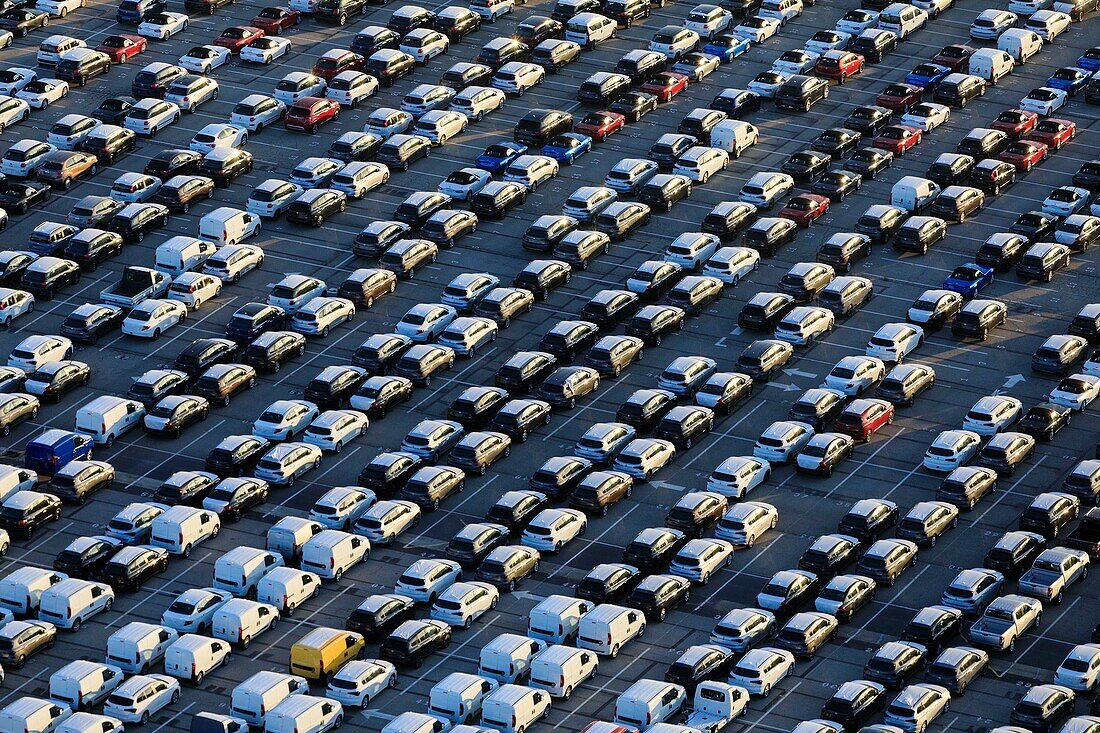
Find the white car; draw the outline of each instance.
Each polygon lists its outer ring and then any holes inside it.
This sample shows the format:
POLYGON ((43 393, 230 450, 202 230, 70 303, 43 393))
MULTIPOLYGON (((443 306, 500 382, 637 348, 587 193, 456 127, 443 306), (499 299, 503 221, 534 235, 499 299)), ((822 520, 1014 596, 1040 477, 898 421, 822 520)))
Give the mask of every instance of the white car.
POLYGON ((0 70, 0 95, 13 96, 30 82, 38 79, 38 72, 32 69, 21 67, 11 67, 6 69, 0 70))
POLYGON ((221 279, 213 275, 194 272, 184 272, 176 277, 169 287, 167 298, 182 303, 190 310, 196 310, 204 304, 220 295, 222 287, 221 279))
POLYGON ((1045 116, 1049 116, 1067 104, 1069 96, 1067 91, 1044 86, 1032 90, 1017 104, 1021 109, 1045 116))
POLYGON ((86 6, 87 0, 37 0, 34 6, 37 11, 49 13, 51 16, 64 17, 70 13, 86 6))
POLYGON ((339 669, 331 678, 325 692, 325 697, 338 702, 345 707, 365 707, 384 690, 395 687, 397 682, 397 671, 393 664, 387 661, 376 659, 357 659, 349 662, 339 669))
POLYGON ((804 49, 793 49, 784 52, 773 62, 771 69, 787 75, 804 74, 812 74, 820 55, 804 49))
POLYGON ((734 499, 741 500, 751 491, 769 480, 772 467, 768 461, 748 456, 734 456, 725 459, 710 475, 707 481, 706 490, 734 499))
POLYGON ((1092 403, 1100 394, 1100 376, 1081 373, 1077 373, 1062 379, 1057 386, 1049 393, 1048 400, 1052 403, 1071 408, 1076 411, 1082 411, 1092 403))
POLYGON ((316 446, 325 451, 340 453, 344 446, 367 432, 369 423, 366 415, 356 410, 327 410, 313 420, 303 435, 303 441, 316 446))
POLYGON ((911 107, 900 119, 900 124, 917 128, 927 133, 947 122, 950 118, 950 108, 942 104, 927 102, 922 102, 911 107))
POLYGON ((885 362, 901 363, 903 359, 924 343, 924 330, 918 326, 902 322, 891 322, 880 327, 867 343, 865 354, 869 356, 878 358, 885 362))
POLYGON ((666 247, 662 256, 664 260, 674 263, 685 269, 692 270, 697 270, 711 257, 716 253, 721 244, 721 240, 716 235, 697 232, 686 232, 681 234, 666 247))
POLYGON ((307 157, 291 170, 290 181, 295 184, 307 188, 322 187, 329 184, 333 176, 344 167, 343 161, 334 158, 320 157, 307 157))
POLYGON ((535 516, 523 531, 520 540, 522 544, 544 552, 558 552, 572 540, 586 531, 588 521, 586 515, 580 510, 565 508, 548 508, 541 511, 535 516))
POLYGON ((490 319, 476 316, 461 316, 454 319, 440 335, 438 343, 454 350, 456 354, 466 357, 472 357, 478 349, 495 340, 499 330, 499 325, 490 319))
POLYGON ((158 132, 177 122, 181 116, 181 110, 174 102, 149 97, 140 100, 132 106, 123 119, 122 126, 140 135, 155 136, 158 132))
POLYGON ((264 181, 253 189, 246 202, 246 210, 261 217, 278 219, 289 205, 300 197, 305 190, 303 186, 280 179, 271 178, 264 181))
POLYGON ((154 176, 136 172, 122 173, 111 185, 111 199, 129 204, 145 203, 150 201, 159 189, 162 184, 161 180, 154 176))
POLYGON ((354 533, 367 537, 372 544, 384 545, 392 544, 398 535, 418 524, 421 517, 421 508, 413 502, 402 500, 384 500, 378 502, 356 521, 354 533))
POLYGON ((701 40, 698 34, 690 29, 669 25, 661 28, 653 35, 647 48, 651 51, 662 53, 670 61, 678 60, 681 56, 698 48, 701 44, 701 40))
POLYGON ((189 148, 194 151, 202 153, 208 153, 218 148, 239 148, 247 142, 248 134, 246 130, 240 127, 224 123, 210 123, 202 128, 190 141, 189 148))
POLYGON ((180 694, 180 682, 173 677, 163 674, 134 675, 125 681, 109 695, 102 709, 103 714, 117 719, 125 723, 147 724, 152 717, 169 705, 178 701, 180 694))
POLYGON ((469 122, 465 114, 450 110, 431 110, 419 118, 413 128, 413 133, 424 137, 436 146, 444 145, 452 138, 462 133, 467 129, 469 122))
POLYGON ((772 689, 793 671, 795 660, 792 652, 771 647, 761 647, 748 651, 734 666, 729 672, 728 683, 745 688, 750 694, 768 697, 772 689))
POLYGON ((1070 28, 1072 20, 1068 14, 1050 9, 1044 9, 1036 12, 1026 19, 1023 27, 1037 33, 1047 43, 1053 42, 1057 37, 1070 28))
POLYGON ((202 74, 208 74, 215 69, 228 64, 232 57, 232 53, 227 48, 211 45, 195 46, 178 59, 178 65, 188 70, 202 74))
POLYGON ((298 274, 291 274, 286 276, 272 287, 267 298, 268 304, 278 306, 288 313, 294 313, 313 299, 321 296, 328 290, 325 282, 317 278, 298 274))
POLYGON ((24 101, 32 108, 39 109, 44 109, 54 102, 58 101, 69 94, 69 86, 67 82, 58 79, 48 78, 42 78, 29 83, 16 93, 15 97, 24 101))
POLYGON ((683 22, 684 27, 695 32, 702 38, 713 39, 717 34, 721 33, 731 26, 733 22, 733 16, 731 12, 716 5, 704 4, 693 8, 683 22))
POLYGON ((503 178, 504 182, 516 182, 527 186, 533 193, 541 183, 548 181, 557 176, 559 172, 559 163, 550 157, 541 155, 521 155, 506 168, 503 178))
POLYGON ((758 251, 747 247, 732 246, 718 248, 705 262, 702 270, 703 274, 716 277, 727 285, 733 286, 738 284, 740 280, 759 268, 761 257, 758 251))
MULTIPOLYGON (((615 458, 613 462, 614 470, 622 472, 638 481, 649 481, 655 473, 669 464, 675 459, 676 451, 675 445, 671 441, 654 438, 635 438, 629 442, 615 458)), ((610 337, 616 339, 622 337, 610 337)))
POLYGON ((447 624, 452 627, 469 629, 474 621, 498 605, 500 591, 490 583, 466 581, 453 584, 442 593, 432 606, 429 617, 447 624))
POLYGON ((234 597, 229 591, 209 587, 186 590, 175 599, 162 614, 161 624, 180 633, 206 633, 211 629, 214 613, 234 597))
POLYGON ((317 446, 300 442, 287 442, 274 445, 262 456, 253 472, 254 477, 274 486, 292 486, 300 476, 318 467, 322 459, 322 451, 317 446))
POLYGON ((158 40, 167 40, 177 33, 186 29, 189 21, 188 15, 176 12, 160 12, 147 17, 138 25, 137 33, 146 38, 158 40))
POLYGON ((309 518, 330 529, 349 531, 356 520, 377 503, 376 495, 371 491, 348 486, 330 489, 315 502, 309 513, 309 518))
POLYGON ((436 187, 439 192, 449 196, 455 201, 467 201, 483 188, 492 180, 492 176, 489 172, 479 168, 465 167, 451 173, 448 177, 436 187))
POLYGON ((1100 677, 1100 644, 1081 644, 1074 647, 1065 658, 1056 671, 1054 677, 1055 682, 1076 691, 1088 693, 1094 690, 1100 677))
POLYGON ((73 150, 96 129, 102 125, 101 121, 87 116, 76 114, 67 114, 54 123, 47 136, 47 142, 55 146, 59 149, 73 150))
POLYGON ((884 362, 878 358, 863 356, 847 356, 839 360, 823 381, 822 387, 836 389, 851 397, 859 396, 885 376, 886 370, 884 362))
POLYGON ((832 331, 836 323, 836 316, 831 310, 818 306, 797 306, 788 313, 777 323, 774 333, 776 339, 789 343, 795 346, 808 346, 832 331))
POLYGON ((379 84, 378 79, 366 73, 352 70, 347 70, 337 75, 330 81, 326 92, 326 96, 344 106, 354 108, 362 101, 369 98, 378 92, 379 84))
POLYGON ((239 53, 240 61, 267 65, 279 58, 288 55, 292 49, 292 43, 289 39, 267 36, 254 40, 242 48, 239 53))
POLYGON ((878 22, 878 12, 862 9, 848 10, 841 19, 837 21, 834 27, 839 32, 844 32, 856 37, 865 30, 871 29, 876 27, 878 22))
POLYGON ((302 434, 318 415, 320 411, 314 403, 303 400, 278 400, 267 406, 253 424, 252 435, 274 441, 292 440, 297 435, 302 434))
POLYGON ((399 46, 399 50, 413 57, 414 61, 420 64, 425 64, 433 58, 448 52, 450 44, 448 38, 444 34, 432 29, 423 27, 412 30, 402 37, 399 46))
POLYGON ((455 561, 447 559, 422 559, 414 562, 402 573, 395 585, 395 593, 405 596, 419 602, 431 605, 448 588, 460 580, 462 576, 461 566, 455 561))
POLYGON ((203 263, 202 273, 219 278, 224 283, 235 284, 247 273, 262 266, 264 259, 264 252, 260 247, 248 244, 233 244, 221 247, 209 258, 203 263))
POLYGON ((966 464, 976 456, 981 447, 981 438, 977 433, 970 430, 949 429, 939 433, 924 454, 923 465, 928 470, 943 472, 948 472, 966 464))
POLYGON ((733 34, 739 38, 748 40, 753 43, 761 43, 776 35, 782 25, 778 19, 754 16, 745 19, 732 30, 733 34))
POLYGON ((991 436, 1006 429, 1017 421, 1023 415, 1023 406, 1021 401, 1013 397, 1001 395, 993 395, 980 398, 970 409, 965 416, 962 424, 963 428, 974 432, 982 436, 991 436))
POLYGON ((781 86, 789 79, 789 75, 773 70, 769 70, 758 73, 746 86, 747 90, 764 98, 773 98, 777 89, 781 86))
POLYGON ((26 291, 0 287, 0 323, 7 329, 17 317, 32 312, 35 306, 35 299, 33 295, 26 291))
POLYGON ((764 430, 754 445, 753 456, 770 464, 781 463, 789 463, 814 435, 815 431, 810 425, 795 421, 775 421, 764 430))
POLYGON ((523 96, 527 91, 545 80, 546 71, 543 67, 532 63, 513 61, 502 66, 493 76, 490 84, 495 88, 500 90, 506 94, 513 94, 517 96, 523 96))
POLYGON ((475 122, 479 122, 488 114, 502 108, 506 102, 506 93, 499 88, 471 85, 460 91, 451 101, 450 109, 463 114, 475 122))
POLYGON ((389 168, 381 163, 356 161, 348 163, 333 176, 329 183, 329 187, 336 190, 342 191, 352 198, 362 198, 380 186, 388 183, 390 176, 389 168))
POLYGON ((1089 203, 1092 196, 1088 189, 1071 186, 1062 186, 1051 191, 1043 202, 1041 207, 1043 212, 1057 217, 1068 217, 1084 209, 1089 203))
POLYGON ((286 112, 286 104, 270 96, 259 94, 252 94, 247 96, 235 105, 231 114, 230 121, 234 126, 242 127, 251 132, 260 132, 264 127, 277 123, 282 120, 286 112))
POLYGON ((349 299, 337 297, 321 296, 313 299, 295 312, 292 318, 291 329, 304 335, 311 336, 327 337, 332 328, 351 321, 355 317, 356 309, 354 303, 349 299))
POLYGON ((809 51, 822 55, 829 51, 840 50, 846 50, 852 39, 852 34, 836 30, 822 30, 815 33, 809 40, 804 43, 804 48, 809 51))
POLYGON ((156 340, 167 330, 180 323, 186 318, 187 306, 178 301, 163 299, 147 299, 136 306, 124 319, 121 328, 122 333, 131 336, 156 340))
POLYGON ((363 126, 362 131, 375 134, 385 140, 397 134, 408 133, 415 121, 414 117, 409 113, 403 110, 390 107, 378 107, 371 112, 363 126))
POLYGON ((669 567, 669 572, 699 584, 706 584, 721 568, 730 566, 734 555, 734 545, 727 540, 712 538, 696 538, 690 540, 676 553, 669 567))
POLYGON ((273 96, 289 106, 303 98, 313 96, 317 97, 324 96, 328 85, 323 78, 307 72, 291 72, 283 77, 276 85, 273 96))
POLYGON ((937 685, 923 683, 907 685, 887 706, 884 715, 884 724, 898 727, 906 733, 924 733, 938 717, 948 709, 951 696, 947 689, 937 685))
POLYGON ((24 100, 11 97, 0 96, 0 133, 9 126, 26 120, 30 113, 30 105, 24 100))
POLYGON ((395 331, 410 338, 415 342, 425 343, 440 335, 457 316, 457 312, 453 307, 437 303, 421 303, 410 308, 395 325, 395 331))

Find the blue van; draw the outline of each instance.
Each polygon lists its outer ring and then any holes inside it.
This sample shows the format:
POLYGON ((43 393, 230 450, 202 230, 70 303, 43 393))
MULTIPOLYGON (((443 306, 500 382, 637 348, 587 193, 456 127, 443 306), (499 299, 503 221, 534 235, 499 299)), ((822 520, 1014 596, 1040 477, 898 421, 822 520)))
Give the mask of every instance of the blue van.
POLYGON ((24 463, 25 467, 43 475, 52 475, 72 460, 91 459, 93 441, 91 437, 78 433, 57 429, 49 429, 26 445, 24 463))

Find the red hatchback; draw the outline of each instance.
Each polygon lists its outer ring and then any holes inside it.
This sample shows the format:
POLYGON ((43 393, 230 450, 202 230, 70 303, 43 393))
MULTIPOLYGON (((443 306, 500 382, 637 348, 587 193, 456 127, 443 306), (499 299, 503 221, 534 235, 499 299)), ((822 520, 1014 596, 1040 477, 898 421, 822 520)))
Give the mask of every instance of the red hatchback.
POLYGON ((1077 136, 1077 126, 1075 122, 1062 118, 1046 118, 1038 123, 1026 138, 1029 140, 1044 143, 1049 147, 1058 150, 1077 136))
POLYGON ((1025 136, 1034 129, 1038 121, 1038 117, 1036 113, 1020 109, 1009 109, 1001 112, 998 116, 989 126, 993 129, 1000 130, 1013 139, 1019 139, 1025 136))
POLYGON ((889 84, 876 98, 876 104, 896 112, 906 113, 912 106, 921 102, 924 90, 917 86, 898 82, 889 84))
POLYGON ((250 20, 249 25, 262 29, 267 35, 279 35, 284 30, 299 24, 301 16, 299 11, 283 7, 266 7, 250 20))
POLYGON ((367 61, 362 55, 346 49, 334 49, 327 52, 320 57, 312 69, 313 74, 322 78, 327 82, 331 82, 335 76, 347 70, 362 71, 367 61))
POLYGON ((891 152, 896 156, 901 156, 908 150, 921 142, 922 132, 919 128, 903 125, 890 125, 884 128, 881 133, 871 141, 873 147, 891 152))
POLYGON ((688 82, 688 77, 682 74, 670 72, 660 72, 652 77, 651 79, 641 86, 641 91, 655 95, 660 102, 668 102, 676 95, 686 89, 688 82))
POLYGON ((868 441, 879 429, 893 422, 895 409, 892 403, 879 399, 856 399, 843 410, 836 420, 836 429, 858 441, 868 441))
POLYGON ((597 142, 601 142, 613 133, 623 128, 625 121, 624 115, 614 112, 604 110, 600 111, 587 113, 574 127, 574 132, 587 135, 597 142))
POLYGON ((932 58, 932 63, 938 64, 950 68, 952 72, 957 72, 968 67, 970 58, 976 49, 967 45, 959 44, 953 44, 944 47, 937 55, 932 58))
POLYGON ((809 193, 802 193, 792 197, 778 213, 779 216, 792 220, 800 227, 808 227, 817 219, 824 215, 829 208, 830 200, 827 196, 809 193))
POLYGON ((1010 143, 998 157, 1001 161, 1013 164, 1018 171, 1029 172, 1036 165, 1046 158, 1048 154, 1048 146, 1044 143, 1031 140, 1023 140, 1010 143))
POLYGON ((148 42, 146 38, 140 36, 128 34, 114 34, 106 37, 95 49, 106 54, 113 63, 123 63, 146 50, 148 42))
POLYGON ((288 130, 298 130, 316 133, 324 123, 338 118, 340 110, 340 104, 327 98, 315 97, 304 97, 289 107, 284 118, 284 127, 288 130))
POLYGON ((830 50, 821 56, 816 63, 814 70, 817 76, 834 80, 841 84, 848 78, 862 72, 866 60, 861 54, 840 50, 830 50))
POLYGON ((232 53, 238 53, 245 46, 257 39, 262 37, 266 34, 262 29, 251 26, 236 26, 225 29, 213 42, 214 45, 229 49, 232 53))

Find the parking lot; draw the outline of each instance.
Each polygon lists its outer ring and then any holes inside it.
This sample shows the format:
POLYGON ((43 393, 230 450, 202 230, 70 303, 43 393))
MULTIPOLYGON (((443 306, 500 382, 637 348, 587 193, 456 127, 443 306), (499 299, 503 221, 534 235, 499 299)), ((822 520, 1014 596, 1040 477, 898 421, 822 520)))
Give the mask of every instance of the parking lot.
MULTIPOLYGON (((714 623, 731 608, 754 605, 757 592, 775 571, 791 568, 816 536, 830 532, 856 499, 882 497, 903 507, 933 498, 941 477, 920 468, 925 449, 940 430, 958 426, 969 407, 984 394, 1012 394, 1028 406, 1044 400, 1055 381, 1030 371, 1030 356, 1048 335, 1062 333, 1083 305, 1100 301, 1095 249, 1079 255, 1048 284, 1024 283, 1010 272, 1000 276, 984 294, 1009 304, 1008 322, 982 343, 959 341, 947 329, 931 335, 910 361, 934 367, 938 383, 828 478, 806 476, 782 466, 750 498, 779 508, 779 527, 753 548, 738 551, 731 566, 692 593, 690 602, 611 660, 568 701, 557 702, 539 729, 578 730, 591 720, 612 720, 616 696, 640 678, 658 678, 686 647, 705 642, 714 623)), ((0 691, 0 707, 21 695, 46 696, 49 674, 73 658, 103 660, 106 636, 132 620, 155 622, 178 592, 211 584, 214 559, 237 545, 263 547, 265 531, 282 516, 304 514, 332 486, 353 485, 362 466, 381 450, 396 450, 408 429, 425 417, 445 417, 447 406, 466 386, 491 384, 497 368, 514 352, 532 348, 559 319, 579 317, 581 305, 603 288, 621 288, 639 262, 660 258, 666 244, 683 231, 695 231, 716 202, 733 199, 752 173, 772 170, 882 89, 949 43, 966 43, 969 24, 988 4, 961 0, 894 52, 841 87, 807 114, 779 114, 769 102, 746 118, 761 129, 761 140, 720 175, 620 244, 501 332, 494 343, 413 396, 338 456, 327 454, 320 468, 223 531, 137 594, 121 594, 114 608, 8 675, 0 691)), ((410 532, 322 592, 292 619, 286 619, 152 720, 148 730, 186 730, 191 712, 228 712, 229 691, 259 669, 286 671, 290 645, 315 626, 339 627, 366 595, 387 590, 414 559, 438 556, 465 522, 477 521, 504 491, 526 487, 528 477, 548 456, 567 455, 589 424, 613 419, 617 408, 636 388, 653 387, 664 366, 680 355, 707 355, 726 371, 755 336, 737 327, 737 313, 757 291, 774 290, 792 263, 812 260, 819 244, 833 232, 850 231, 867 205, 889 202, 891 185, 904 175, 922 175, 939 153, 952 151, 970 128, 984 125, 1098 41, 1096 17, 1077 24, 974 103, 960 110, 879 178, 844 201, 676 334, 570 411, 556 413, 553 421, 410 532)), ((760 431, 786 413, 802 390, 819 385, 838 358, 863 352, 868 339, 883 322, 902 321, 911 302, 973 256, 981 242, 1039 204, 1095 154, 1100 138, 1097 112, 1078 97, 1057 114, 1078 123, 1079 136, 921 257, 879 247, 852 272, 872 279, 876 297, 817 344, 797 351, 792 364, 669 466, 555 556, 544 556, 539 572, 419 670, 402 671, 399 685, 367 709, 349 714, 344 724, 375 731, 404 710, 425 711, 428 688, 453 671, 475 672, 480 646, 502 631, 525 632, 528 610, 547 594, 566 593, 596 564, 615 561, 640 528, 658 526, 681 493, 704 488, 708 474, 728 456, 749 455, 760 431)), ((47 567, 73 537, 97 534, 122 506, 145 497, 174 470, 201 470, 206 455, 225 435, 250 433, 253 420, 275 399, 301 397, 308 381, 326 366, 351 363, 352 352, 370 334, 388 332, 412 304, 435 302, 445 285, 460 272, 490 272, 507 284, 534 256, 520 247, 520 235, 539 214, 554 213, 579 185, 597 185, 621 157, 645 157, 651 144, 725 87, 742 88, 784 50, 797 48, 817 30, 831 27, 856 0, 813 5, 779 33, 593 149, 500 222, 485 222, 432 264, 324 339, 311 339, 305 354, 173 441, 132 432, 94 457, 112 462, 121 480, 28 542, 16 540, 0 564, 0 576, 24 565, 47 567)), ((149 368, 169 368, 176 354, 195 338, 223 335, 228 318, 244 303, 266 299, 268 286, 291 272, 316 276, 336 287, 352 270, 376 264, 352 254, 351 241, 367 222, 388 218, 409 193, 434 187, 497 140, 511 139, 512 126, 529 110, 543 106, 583 114, 575 89, 591 72, 610 69, 627 50, 645 47, 656 28, 684 20, 692 4, 679 0, 600 46, 433 153, 317 230, 266 220, 255 242, 265 249, 266 263, 153 343, 115 334, 74 354, 92 367, 91 383, 5 438, 6 462, 18 464, 24 444, 45 427, 73 428, 75 411, 98 394, 124 395, 131 380, 149 368)), ((872 650, 897 637, 916 609, 938 602, 943 589, 961 568, 980 567, 984 554, 1038 493, 1057 489, 1072 465, 1096 451, 1100 422, 1095 407, 1080 414, 972 512, 934 548, 921 550, 917 566, 856 616, 813 661, 803 662, 769 699, 756 699, 729 730, 789 731, 797 722, 819 716, 821 705, 843 681, 858 679, 872 650)), ((373 107, 393 106, 417 83, 430 82, 532 13, 548 14, 553 2, 532 2, 471 36, 313 136, 270 128, 248 139, 256 169, 111 261, 0 333, 0 354, 30 334, 56 334, 66 315, 118 279, 125 265, 152 266, 154 248, 170 235, 196 235, 200 216, 221 205, 243 207, 251 189, 267 178, 285 178, 301 159, 323 153, 341 133, 360 129, 373 107)), ((184 147, 205 123, 227 121, 233 105, 249 93, 269 93, 286 72, 308 69, 328 49, 348 47, 358 28, 384 22, 399 4, 373 5, 343 28, 304 21, 288 33, 294 52, 268 66, 244 66, 238 59, 214 72, 221 95, 99 173, 8 225, 3 248, 19 250, 36 224, 63 220, 74 203, 87 194, 106 194, 118 174, 141 169, 160 149, 184 147)), ((995 654, 987 674, 936 723, 938 730, 979 731, 1008 723, 1010 709, 1031 683, 1049 681, 1067 652, 1100 623, 1100 593, 1095 578, 1075 585, 1011 654, 995 654)), ((66 113, 92 111, 105 97, 129 94, 132 77, 146 62, 169 61, 253 16, 264 5, 248 0, 191 20, 186 31, 148 51, 2 133, 4 148, 22 138, 44 139, 52 123, 66 113)), ((47 30, 96 41, 119 30, 111 4, 95 4, 50 24, 47 30)), ((33 66, 40 30, 0 51, 0 67, 33 66)))

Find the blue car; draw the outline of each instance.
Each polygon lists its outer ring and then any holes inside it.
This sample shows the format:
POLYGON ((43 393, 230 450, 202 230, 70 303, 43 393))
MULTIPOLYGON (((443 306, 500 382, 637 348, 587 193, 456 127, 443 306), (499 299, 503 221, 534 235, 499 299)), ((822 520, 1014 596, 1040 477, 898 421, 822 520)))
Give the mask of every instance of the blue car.
POLYGON ((904 79, 905 83, 920 87, 923 89, 928 89, 935 86, 947 76, 952 73, 950 68, 939 64, 929 63, 921 63, 914 68, 904 79))
POLYGON ((747 38, 743 38, 730 34, 720 34, 707 42, 703 48, 703 52, 718 57, 722 63, 726 63, 748 51, 750 47, 750 42, 747 38))
POLYGON ((557 161, 566 165, 572 165, 577 158, 591 151, 593 142, 591 137, 577 133, 565 133, 553 139, 542 148, 542 154, 550 157, 557 161))
POLYGON ((944 280, 943 288, 960 294, 967 298, 974 298, 983 290, 994 282, 994 268, 974 263, 967 263, 954 269, 950 275, 944 280))
POLYGON ((1084 52, 1077 60, 1076 64, 1078 68, 1082 68, 1090 72, 1100 71, 1100 47, 1092 47, 1084 52))
POLYGON ((528 146, 510 141, 503 141, 489 146, 474 162, 477 167, 495 174, 501 173, 515 160, 528 152, 528 146))
POLYGON ((1064 67, 1059 69, 1050 76, 1046 82, 1046 86, 1061 90, 1067 92, 1070 96, 1074 96, 1077 92, 1084 88, 1090 78, 1090 74, 1085 69, 1076 67, 1064 67))

